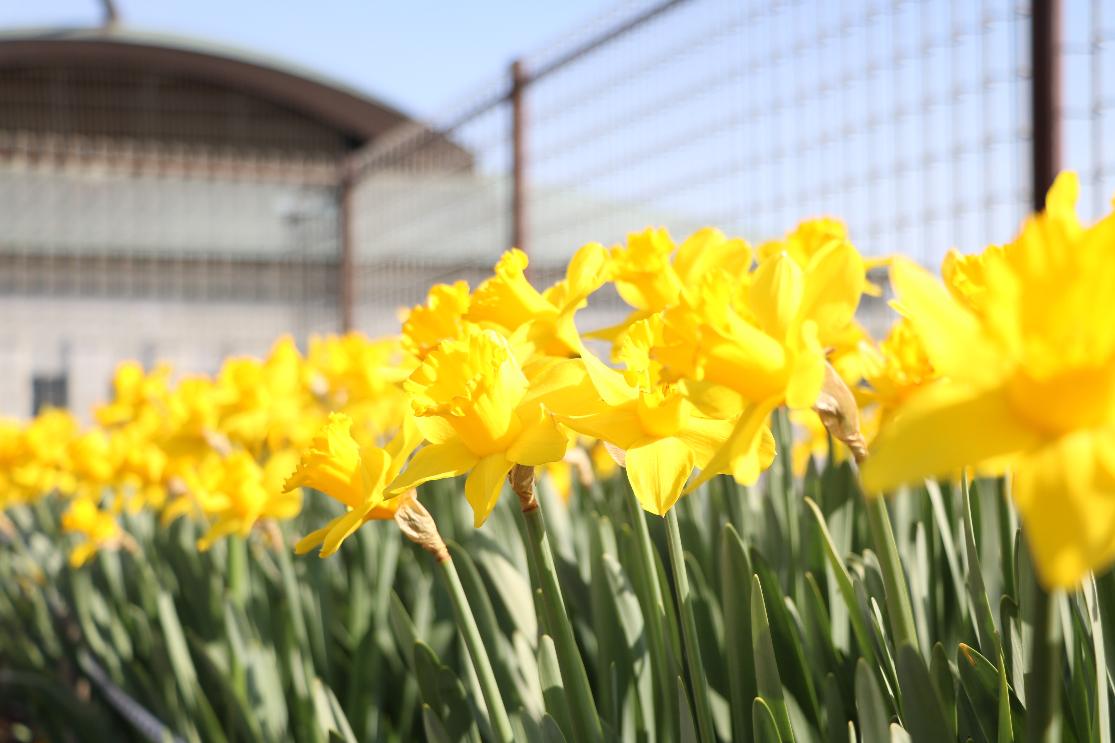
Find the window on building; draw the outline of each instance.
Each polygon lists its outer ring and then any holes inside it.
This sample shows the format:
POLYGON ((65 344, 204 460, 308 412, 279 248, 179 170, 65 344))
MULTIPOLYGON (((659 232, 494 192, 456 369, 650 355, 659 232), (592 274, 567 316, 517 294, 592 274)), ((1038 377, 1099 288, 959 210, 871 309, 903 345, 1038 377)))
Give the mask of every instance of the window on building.
POLYGON ((66 408, 68 404, 68 375, 64 372, 57 374, 35 374, 32 379, 32 415, 36 415, 45 408, 66 408))

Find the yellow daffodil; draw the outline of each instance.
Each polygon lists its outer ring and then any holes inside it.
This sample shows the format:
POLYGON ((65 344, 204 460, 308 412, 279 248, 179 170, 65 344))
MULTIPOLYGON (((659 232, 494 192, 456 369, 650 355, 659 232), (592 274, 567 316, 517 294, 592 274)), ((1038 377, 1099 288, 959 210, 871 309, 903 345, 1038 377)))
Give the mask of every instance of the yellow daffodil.
POLYGON ((447 340, 431 351, 405 384, 422 432, 429 445, 418 451, 406 469, 388 486, 389 493, 402 493, 427 481, 469 473, 464 492, 474 512, 476 526, 482 525, 494 507, 507 474, 515 463, 533 467, 562 459, 568 441, 551 416, 529 392, 528 382, 506 339, 494 331, 471 326, 457 339, 447 340))
POLYGON ((607 270, 612 276, 617 292, 635 310, 620 324, 588 334, 591 338, 613 341, 634 323, 675 305, 680 301, 684 287, 693 285, 711 271, 725 272, 738 281, 746 281, 753 258, 750 246, 743 239, 727 237, 718 229, 707 227, 694 232, 677 248, 666 229, 652 228, 628 235, 626 245, 611 248, 607 270))
POLYGON ((360 447, 352 433, 352 420, 346 415, 334 413, 303 454, 297 469, 282 487, 288 491, 304 487, 313 488, 346 505, 345 513, 301 539, 294 548, 301 555, 320 545, 320 557, 327 557, 335 553, 343 541, 365 522, 392 518, 400 503, 408 497, 405 493, 388 499, 385 495, 385 486, 394 479, 413 450, 422 440, 415 423, 408 418, 399 433, 384 447, 360 447))
POLYGON ((1048 586, 1074 587, 1087 571, 1102 568, 1115 558, 1115 327, 1110 322, 1115 306, 1115 214, 1084 230, 1069 205, 1074 204, 1078 185, 1074 174, 1063 174, 1050 191, 1047 211, 1028 220, 1014 243, 984 253, 979 272, 966 270, 967 290, 960 300, 921 268, 900 260, 891 269, 898 305, 922 342, 927 358, 942 379, 918 390, 895 414, 878 436, 862 475, 866 488, 877 493, 922 477, 955 473, 967 465, 1013 473, 1013 492, 1040 575, 1048 586))
MULTIPOLYGON (((619 342, 624 354, 631 364, 625 373, 611 369, 590 354, 552 368, 539 386, 555 388, 556 392, 542 396, 563 424, 581 434, 599 438, 623 450, 627 475, 634 493, 645 510, 663 516, 677 501, 695 467, 706 467, 713 455, 722 445, 733 427, 732 421, 715 419, 702 415, 686 398, 679 385, 659 380, 656 366, 645 353, 656 336, 653 319, 636 322, 619 342), (562 377, 565 386, 551 383, 553 377, 562 377)), ((753 480, 748 472, 739 476, 753 480)))
POLYGON ((863 355, 864 377, 871 389, 861 398, 861 406, 872 405, 877 408, 879 420, 886 420, 916 391, 936 379, 937 375, 911 322, 901 317, 891 328, 887 336, 877 347, 865 345, 863 355))
POLYGON ((426 303, 410 309, 402 323, 402 343, 406 351, 419 359, 424 358, 426 354, 444 340, 460 336, 464 322, 464 318, 469 309, 471 298, 468 284, 464 281, 459 281, 452 284, 436 284, 429 290, 426 303))
POLYGON ((680 277, 675 272, 670 260, 676 245, 665 228, 652 228, 628 235, 626 244, 612 248, 610 252, 611 271, 617 292, 632 308, 651 312, 663 309, 676 303, 683 287, 680 277))
POLYGON ((61 521, 62 531, 81 535, 84 539, 72 549, 69 558, 71 566, 80 567, 101 548, 112 548, 120 544, 123 532, 114 517, 110 514, 99 509, 95 502, 89 498, 80 498, 73 501, 63 515, 61 521))
MULTIPOLYGON (((301 492, 283 493, 276 487, 269 491, 268 484, 275 484, 276 477, 265 478, 264 470, 248 452, 239 449, 224 459, 220 480, 215 491, 211 496, 211 516, 215 519, 209 530, 198 542, 198 550, 206 550, 218 539, 231 534, 236 534, 247 537, 256 523, 262 518, 289 519, 301 510, 301 492)), ((277 462, 283 466, 293 463, 289 460, 277 462)))
POLYGON ((590 243, 580 248, 569 262, 565 278, 540 294, 524 276, 529 260, 524 252, 516 249, 508 251, 498 261, 493 276, 481 283, 473 294, 466 319, 481 326, 492 327, 509 336, 519 330, 523 337, 516 342, 531 343, 527 355, 538 353, 555 356, 579 355, 583 345, 574 323, 574 313, 586 304, 587 297, 602 285, 606 277, 607 257, 605 249, 599 243, 590 243))
POLYGON ((140 422, 146 422, 153 426, 157 426, 159 422, 159 415, 167 394, 170 369, 165 365, 159 365, 149 374, 145 373, 142 366, 135 362, 124 362, 117 367, 113 382, 114 397, 111 402, 98 408, 95 412, 95 416, 100 425, 109 426, 140 422))

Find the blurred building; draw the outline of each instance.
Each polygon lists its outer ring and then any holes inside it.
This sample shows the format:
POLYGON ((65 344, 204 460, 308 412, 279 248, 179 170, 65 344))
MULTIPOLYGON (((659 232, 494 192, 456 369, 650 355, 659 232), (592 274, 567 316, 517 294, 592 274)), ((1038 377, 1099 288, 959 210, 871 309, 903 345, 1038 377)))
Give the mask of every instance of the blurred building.
MULTIPOLYGON (((281 62, 186 39, 111 29, 73 32, 34 32, 0 37, 0 414, 26 416, 43 404, 62 404, 82 412, 105 395, 114 365, 121 359, 166 360, 185 370, 210 371, 229 353, 260 353, 280 334, 336 330, 341 324, 345 260, 347 157, 408 120, 404 114, 380 102, 281 62)), ((456 166, 468 170, 468 154, 448 144, 456 166)))
MULTIPOLYGON (((491 112, 496 135, 485 142, 460 144, 453 126, 434 130, 389 106, 285 63, 180 37, 144 34, 113 27, 93 30, 0 35, 0 415, 28 416, 46 405, 66 406, 82 415, 107 396, 113 369, 123 359, 137 359, 148 367, 165 360, 179 372, 213 372, 227 355, 263 353, 278 336, 291 334, 301 343, 313 334, 357 328, 376 335, 397 332, 399 309, 420 302, 435 281, 482 280, 508 244, 512 175, 489 162, 492 151, 504 152, 505 109, 491 112)), ((568 187, 537 184, 531 196, 546 203, 536 218, 570 225, 560 235, 540 236, 532 251, 532 277, 541 287, 559 278, 570 253, 583 242, 662 222, 662 212, 650 205, 568 187)), ((604 325, 620 308, 606 298, 592 325, 604 325)))

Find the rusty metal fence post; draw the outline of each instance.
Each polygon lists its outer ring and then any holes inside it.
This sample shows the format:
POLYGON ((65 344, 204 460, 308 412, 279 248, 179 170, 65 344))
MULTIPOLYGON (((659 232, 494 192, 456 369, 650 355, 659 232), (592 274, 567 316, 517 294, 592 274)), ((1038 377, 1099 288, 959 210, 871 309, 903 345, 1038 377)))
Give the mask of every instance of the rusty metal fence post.
POLYGON ((356 170, 350 156, 341 162, 338 182, 339 252, 337 268, 339 325, 341 332, 347 333, 354 329, 355 281, 355 244, 353 209, 353 194, 356 178, 356 170))
POLYGON ((1045 206, 1045 195, 1060 169, 1061 141, 1060 113, 1062 85, 1061 43, 1062 0, 1034 0, 1031 11, 1031 54, 1033 207, 1040 212, 1045 206))
POLYGON ((522 60, 515 60, 510 67, 510 91, 509 95, 512 119, 511 142, 512 177, 511 192, 510 246, 519 248, 529 254, 529 240, 527 228, 526 154, 525 147, 526 129, 527 125, 524 96, 529 80, 522 60))

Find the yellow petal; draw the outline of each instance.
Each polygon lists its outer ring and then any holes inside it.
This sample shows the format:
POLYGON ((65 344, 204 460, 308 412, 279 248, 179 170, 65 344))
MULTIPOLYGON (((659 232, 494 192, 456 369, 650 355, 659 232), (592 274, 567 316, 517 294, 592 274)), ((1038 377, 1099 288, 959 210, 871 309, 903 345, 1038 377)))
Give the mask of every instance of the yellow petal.
POLYGON ((711 270, 723 270, 734 276, 744 275, 752 264, 752 252, 750 247, 744 240, 737 238, 728 239, 719 229, 707 227, 699 230, 687 238, 679 247, 674 258, 673 265, 680 279, 687 284, 698 280, 711 270))
POLYGON ((486 521, 497 501, 504 483, 513 463, 501 453, 496 453, 480 460, 469 474, 465 484, 465 495, 474 512, 474 526, 478 528, 486 521))
POLYGON ((778 404, 778 400, 768 400, 763 402, 749 405, 737 419, 727 439, 687 488, 685 492, 691 492, 718 474, 730 472, 741 467, 737 461, 742 457, 748 458, 748 463, 755 462, 758 467, 756 453, 761 451, 759 438, 767 427, 766 423, 770 414, 778 404), (734 469, 733 462, 737 462, 734 469))
POLYGON ((622 372, 607 366, 593 355, 587 353, 581 360, 589 377, 599 396, 607 404, 613 406, 619 406, 632 401, 638 397, 638 392, 628 384, 622 372))
POLYGON ((749 304, 762 329, 774 338, 783 339, 799 310, 804 289, 804 278, 801 266, 787 254, 783 252, 761 263, 754 273, 748 296, 749 304))
POLYGON ((534 369, 530 390, 524 398, 524 403, 539 402, 552 412, 562 416, 577 415, 584 415, 602 410, 605 406, 596 391, 581 359, 561 359, 545 363, 543 367, 534 369))
POLYGON ((826 339, 843 328, 852 321, 865 285, 865 270, 863 260, 854 247, 846 240, 832 242, 811 257, 807 266, 800 315, 802 319, 810 319, 817 323, 820 337, 826 339))
POLYGON ((643 438, 643 428, 633 404, 619 408, 609 408, 593 415, 560 418, 561 422, 573 431, 614 444, 622 449, 628 449, 643 438))
POLYGON ((442 443, 429 445, 417 452, 405 470, 386 487, 387 495, 402 493, 428 481, 460 475, 475 465, 479 459, 458 439, 442 443))
POLYGON ((810 408, 816 401, 821 391, 825 376, 825 354, 818 340, 816 324, 811 321, 806 321, 801 328, 800 347, 794 361, 786 391, 786 405, 794 409, 810 408))
POLYGON ((581 247, 570 260, 567 268, 566 279, 569 289, 566 301, 577 304, 601 286, 606 281, 609 258, 607 249, 599 243, 588 243, 581 247))
POLYGON ((1115 492, 1103 467, 1097 467, 1097 449, 1094 434, 1089 431, 1081 431, 1064 437, 1022 458, 1016 467, 1012 494, 1018 507, 1037 572, 1043 583, 1050 588, 1075 589, 1088 571, 1097 571, 1107 566, 1112 558, 1115 544, 1115 492))
POLYGON ((79 544, 73 548, 69 555, 69 563, 71 567, 78 568, 85 564, 97 551, 97 544, 87 541, 79 544))
POLYGON ((754 485, 763 471, 770 467, 776 454, 776 447, 773 435, 769 427, 764 426, 757 437, 753 439, 749 449, 737 455, 731 463, 731 473, 733 477, 739 484, 747 486, 754 485))
POLYGON ((306 554, 322 543, 328 533, 339 519, 344 517, 338 517, 332 520, 325 526, 314 531, 300 539, 294 546, 295 553, 299 555, 306 554))
POLYGON ((375 487, 381 490, 380 500, 382 497, 382 485, 396 477, 409 456, 422 443, 423 435, 416 419, 410 415, 404 415, 403 424, 396 436, 388 443, 384 450, 390 460, 380 480, 375 483, 375 487))
POLYGON ((927 477, 952 475, 966 465, 974 465, 1025 450, 1039 443, 1039 435, 1020 421, 1011 409, 1004 391, 998 388, 976 393, 947 382, 937 382, 919 391, 893 417, 877 436, 861 472, 862 482, 867 492, 878 493, 927 477))
POLYGON ((1001 376, 1003 363, 982 331, 978 319, 952 297, 942 283, 908 259, 896 258, 891 265, 891 278, 903 315, 909 319, 934 369, 944 376, 982 386, 992 386, 1001 376))
POLYGON ((324 558, 332 555, 338 550, 340 546, 364 521, 362 510, 352 510, 334 521, 325 538, 320 553, 320 557, 324 558))
POLYGON ((568 438, 559 428, 550 414, 544 413, 531 425, 527 426, 506 453, 506 458, 515 463, 534 466, 560 461, 565 454, 568 444, 568 438))
POLYGON ((437 416, 423 416, 415 418, 417 428, 422 437, 431 444, 440 444, 457 438, 457 433, 444 418, 437 416))
POLYGON ((628 449, 626 453, 626 471, 634 493, 644 509, 659 516, 664 515, 682 495, 686 482, 695 465, 694 453, 680 438, 668 437, 628 449))
POLYGON ((694 453, 696 466, 703 467, 726 441, 734 428, 734 422, 730 420, 720 420, 693 415, 689 417, 685 426, 678 434, 678 438, 685 442, 694 453))

